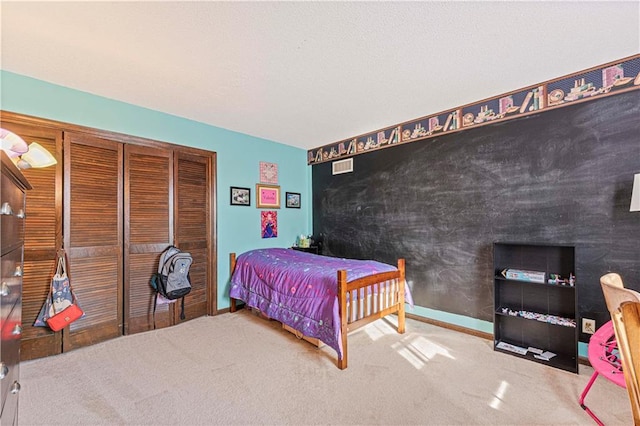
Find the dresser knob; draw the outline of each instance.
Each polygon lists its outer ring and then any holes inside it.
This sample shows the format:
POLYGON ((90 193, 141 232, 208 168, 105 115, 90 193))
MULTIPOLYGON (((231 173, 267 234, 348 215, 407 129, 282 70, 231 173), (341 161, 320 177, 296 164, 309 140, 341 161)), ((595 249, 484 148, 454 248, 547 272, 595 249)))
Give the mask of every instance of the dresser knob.
POLYGON ((17 266, 16 266, 14 274, 15 277, 21 277, 23 275, 22 272, 22 267, 23 266, 19 265, 17 266))
POLYGON ((3 203, 0 209, 0 214, 5 215, 12 215, 13 213, 12 209, 9 203, 8 202, 4 202, 6 203, 3 203))
POLYGON ((11 387, 10 392, 12 394, 16 394, 20 391, 21 387, 21 386, 18 381, 14 381, 14 382, 11 387))
POLYGON ((9 370, 7 366, 4 362, 0 362, 0 379, 4 379, 8 373, 9 370))
POLYGON ((10 289, 9 285, 5 282, 2 282, 0 289, 0 296, 8 296, 10 293, 10 289))
POLYGON ((11 334, 14 336, 20 336, 22 332, 22 328, 20 324, 16 324, 11 334))

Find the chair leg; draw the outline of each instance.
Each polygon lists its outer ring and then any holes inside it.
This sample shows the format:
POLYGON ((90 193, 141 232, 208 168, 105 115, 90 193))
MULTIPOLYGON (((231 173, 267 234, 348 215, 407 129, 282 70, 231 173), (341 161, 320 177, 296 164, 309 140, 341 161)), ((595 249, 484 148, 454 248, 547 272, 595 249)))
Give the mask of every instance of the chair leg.
POLYGON ((598 372, 594 372, 585 388, 582 393, 580 397, 579 402, 580 406, 594 419, 599 426, 605 426, 599 419, 584 403, 586 396, 599 374, 598 372))

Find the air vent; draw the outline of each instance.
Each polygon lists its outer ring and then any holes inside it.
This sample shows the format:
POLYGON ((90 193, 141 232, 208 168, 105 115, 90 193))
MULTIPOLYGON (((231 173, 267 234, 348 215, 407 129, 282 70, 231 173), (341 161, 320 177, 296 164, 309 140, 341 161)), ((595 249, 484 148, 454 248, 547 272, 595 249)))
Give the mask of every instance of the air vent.
POLYGON ((334 175, 353 172, 353 158, 349 158, 347 159, 338 161, 334 161, 332 164, 332 174, 334 175))

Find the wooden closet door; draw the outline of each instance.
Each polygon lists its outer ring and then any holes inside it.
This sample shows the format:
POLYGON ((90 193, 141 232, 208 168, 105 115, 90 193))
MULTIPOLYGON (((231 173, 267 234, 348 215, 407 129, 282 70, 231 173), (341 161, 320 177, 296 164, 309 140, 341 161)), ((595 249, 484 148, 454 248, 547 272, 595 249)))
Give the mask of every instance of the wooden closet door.
MULTIPOLYGON (((215 226, 214 215, 215 210, 214 199, 215 153, 199 154, 181 151, 175 151, 175 194, 176 206, 175 229, 175 245, 184 251, 191 253, 193 257, 193 263, 190 269, 190 274, 192 289, 185 299, 185 314, 187 320, 209 314, 213 315, 216 311, 215 280, 216 269, 214 260, 215 256, 213 247, 215 226)), ((175 323, 180 322, 180 308, 175 306, 175 323)))
MULTIPOLYGON (((23 278, 21 360, 28 360, 61 353, 62 347, 61 333, 55 333, 47 327, 34 327, 33 324, 48 294, 55 266, 56 252, 62 245, 62 170, 63 166, 62 149, 62 131, 36 125, 2 121, 1 127, 16 133, 28 143, 37 142, 58 159, 58 165, 45 168, 21 170, 34 189, 27 192, 26 208, 24 262, 23 278)), ((2 114, 6 117, 12 114, 2 114)))
MULTIPOLYGON (((160 255, 173 241, 173 154, 171 150, 141 146, 127 145, 125 149, 125 243, 124 250, 125 260, 124 293, 125 335, 154 329, 153 310, 155 292, 150 287, 150 277, 157 271, 160 255)), ((159 305, 155 315, 155 328, 167 327, 173 324, 173 318, 168 305, 159 305)))
POLYGON ((123 246, 123 144, 80 133, 64 132, 64 245, 68 255, 70 280, 86 316, 73 323, 63 331, 63 351, 92 344, 122 335, 123 316, 122 312, 123 246))

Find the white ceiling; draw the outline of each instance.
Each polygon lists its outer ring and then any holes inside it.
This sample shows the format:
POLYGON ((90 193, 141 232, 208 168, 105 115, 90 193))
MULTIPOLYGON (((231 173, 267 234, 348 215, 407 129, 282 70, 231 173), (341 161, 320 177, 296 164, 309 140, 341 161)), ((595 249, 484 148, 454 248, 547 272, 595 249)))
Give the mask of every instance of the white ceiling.
POLYGON ((1 65, 4 70, 278 142, 309 149, 534 84, 640 52, 640 2, 513 2, 186 2, 1 2, 1 65))

